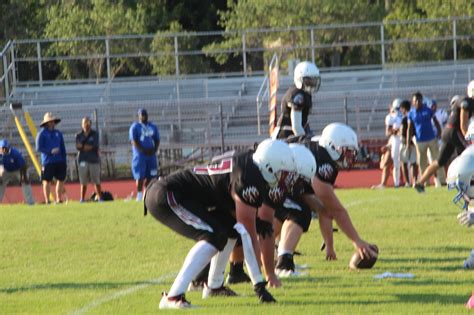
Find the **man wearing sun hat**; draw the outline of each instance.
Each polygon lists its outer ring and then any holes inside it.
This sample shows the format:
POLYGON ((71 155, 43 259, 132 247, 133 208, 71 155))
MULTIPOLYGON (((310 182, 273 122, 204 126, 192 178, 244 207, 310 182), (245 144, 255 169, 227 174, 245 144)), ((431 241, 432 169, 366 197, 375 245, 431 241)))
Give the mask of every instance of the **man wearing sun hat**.
POLYGON ((47 112, 44 116, 43 120, 41 124, 42 129, 38 134, 36 140, 36 151, 41 153, 41 159, 42 165, 41 178, 43 186, 43 192, 46 204, 49 204, 50 186, 51 181, 55 178, 57 180, 56 189, 56 203, 62 203, 61 196, 64 189, 64 182, 66 175, 67 164, 66 163, 66 153, 64 141, 62 133, 55 129, 55 125, 59 123, 60 119, 53 116, 52 112, 47 112))
POLYGON ((33 200, 32 189, 27 174, 27 168, 26 161, 18 150, 10 146, 6 139, 2 139, 0 142, 0 203, 3 199, 4 193, 5 193, 7 184, 11 181, 16 179, 20 182, 25 202, 30 205, 34 204, 34 198, 33 200))
POLYGON ((141 201, 143 197, 143 186, 147 186, 150 180, 158 175, 158 168, 156 155, 160 142, 160 137, 158 129, 156 125, 148 121, 148 112, 142 108, 138 110, 138 115, 139 121, 133 123, 130 128, 129 133, 129 138, 132 144, 132 150, 133 154, 131 167, 133 176, 136 182, 137 195, 136 200, 141 201))

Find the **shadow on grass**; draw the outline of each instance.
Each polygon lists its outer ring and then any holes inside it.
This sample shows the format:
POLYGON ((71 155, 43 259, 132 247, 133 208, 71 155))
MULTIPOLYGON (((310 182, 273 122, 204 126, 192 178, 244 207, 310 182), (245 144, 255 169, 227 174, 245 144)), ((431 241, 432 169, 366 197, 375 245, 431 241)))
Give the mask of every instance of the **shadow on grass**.
POLYGON ((158 284, 153 281, 132 281, 130 282, 108 282, 86 283, 75 283, 69 282, 61 283, 57 283, 35 284, 30 286, 3 288, 0 289, 0 293, 5 293, 10 294, 20 292, 30 291, 47 290, 85 290, 89 289, 93 290, 100 289, 113 289, 120 288, 125 286, 148 285, 158 284))

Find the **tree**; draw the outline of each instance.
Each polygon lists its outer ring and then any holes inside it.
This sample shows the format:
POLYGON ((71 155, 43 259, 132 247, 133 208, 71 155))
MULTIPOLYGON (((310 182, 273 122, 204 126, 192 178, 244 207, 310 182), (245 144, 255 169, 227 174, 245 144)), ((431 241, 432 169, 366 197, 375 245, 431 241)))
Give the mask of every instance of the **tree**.
MULTIPOLYGON (((135 9, 126 7, 122 1, 104 0, 88 0, 84 1, 64 0, 59 4, 53 5, 47 11, 48 22, 44 32, 46 38, 69 38, 118 35, 123 34, 142 34, 144 30, 144 21, 145 13, 140 5, 135 9)), ((66 79, 77 78, 95 78, 98 82, 105 74, 105 60, 106 44, 104 39, 83 41, 77 40, 52 42, 46 50, 46 56, 77 56, 76 60, 71 61, 62 59, 57 60, 61 70, 61 77, 66 79), (89 57, 84 59, 83 55, 89 57)), ((110 40, 110 54, 119 54, 133 51, 143 43, 132 40, 110 40)), ((111 78, 125 69, 132 72, 139 71, 131 58, 118 57, 112 60, 111 67, 111 78)))

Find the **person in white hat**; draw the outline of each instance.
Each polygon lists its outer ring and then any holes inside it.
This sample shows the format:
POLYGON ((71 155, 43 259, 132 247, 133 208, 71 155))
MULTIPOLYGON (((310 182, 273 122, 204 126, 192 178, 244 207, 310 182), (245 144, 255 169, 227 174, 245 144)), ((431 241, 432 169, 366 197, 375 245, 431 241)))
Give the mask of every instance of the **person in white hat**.
POLYGON ((41 178, 43 186, 43 192, 46 204, 49 204, 50 186, 51 181, 55 178, 57 180, 56 187, 56 203, 61 203, 62 201, 61 197, 64 190, 64 181, 66 177, 67 163, 65 146, 63 136, 61 132, 55 129, 55 127, 61 120, 53 116, 52 112, 47 112, 44 116, 43 120, 41 124, 42 129, 38 134, 36 140, 36 151, 41 153, 41 159, 42 165, 41 178))

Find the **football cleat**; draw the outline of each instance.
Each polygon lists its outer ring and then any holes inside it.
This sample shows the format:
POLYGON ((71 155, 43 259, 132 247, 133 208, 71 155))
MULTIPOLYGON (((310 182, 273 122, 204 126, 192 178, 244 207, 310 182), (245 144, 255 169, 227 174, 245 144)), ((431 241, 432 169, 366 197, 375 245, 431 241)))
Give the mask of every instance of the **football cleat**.
POLYGON ((416 183, 414 186, 414 189, 419 193, 423 193, 425 192, 425 188, 424 185, 416 183))
POLYGON ((464 268, 467 269, 474 269, 474 249, 471 253, 471 254, 464 262, 464 268))
POLYGON ((174 297, 168 297, 167 293, 163 292, 161 300, 159 305, 159 309, 181 309, 194 308, 189 301, 187 301, 184 294, 179 295, 174 297))
POLYGON ((210 297, 219 296, 224 296, 229 297, 234 296, 238 296, 238 294, 228 287, 224 286, 219 287, 221 288, 216 288, 214 289, 210 288, 205 285, 203 289, 202 296, 203 299, 210 297))
POLYGON ((234 272, 230 272, 227 277, 226 280, 226 284, 231 284, 246 283, 251 282, 251 280, 249 276, 242 270, 243 271, 234 272))
POLYGON ((266 286, 266 282, 260 282, 254 285, 254 290, 261 303, 275 303, 276 301, 270 293, 265 287, 266 286))
POLYGON ((204 287, 204 282, 193 280, 189 285, 187 291, 191 292, 194 291, 202 291, 204 287))

